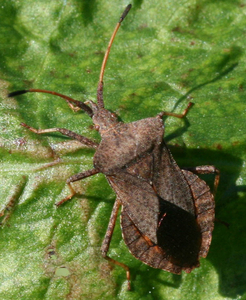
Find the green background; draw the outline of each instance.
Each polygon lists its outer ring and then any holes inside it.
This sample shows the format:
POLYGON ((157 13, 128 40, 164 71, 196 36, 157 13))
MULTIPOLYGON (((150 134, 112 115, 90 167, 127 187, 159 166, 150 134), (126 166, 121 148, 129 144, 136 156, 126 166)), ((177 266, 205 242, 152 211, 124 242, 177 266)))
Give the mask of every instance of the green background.
MULTIPOLYGON (((119 267, 112 266, 100 256, 100 248, 105 232, 115 196, 103 175, 99 174, 74 184, 78 195, 58 209, 54 204, 69 193, 64 181, 71 175, 92 168, 93 151, 81 146, 58 134, 50 134, 38 136, 19 125, 21 121, 37 128, 64 127, 98 141, 100 137, 93 129, 91 119, 82 112, 75 113, 69 109, 65 101, 57 97, 41 94, 28 94, 14 98, 7 98, 7 92, 29 88, 44 88, 66 94, 78 100, 96 100, 96 91, 103 54, 115 25, 128 1, 78 1, 74 0, 66 1, 0 1, 0 154, 1 164, 0 211, 4 212, 3 223, 0 229, 0 299, 7 299, 236 299, 246 299, 246 163, 246 128, 245 124, 246 110, 246 41, 246 1, 175 1, 161 0, 153 1, 135 0, 131 11, 122 25, 114 43, 105 74, 105 106, 116 113, 126 122, 130 122, 155 115, 162 110, 181 112, 189 101, 196 103, 184 121, 170 117, 166 119, 166 139, 179 166, 214 165, 221 170, 221 180, 216 198, 216 218, 229 224, 229 228, 216 221, 211 248, 207 258, 201 260, 201 266, 190 274, 174 275, 162 270, 153 269, 137 260, 130 254, 121 237, 119 222, 116 227, 109 253, 111 257, 127 264, 131 270, 133 292, 126 291, 125 271, 119 267), (48 164, 59 158, 60 162, 52 167, 48 164)), ((212 184, 213 176, 207 176, 208 182, 212 184)))

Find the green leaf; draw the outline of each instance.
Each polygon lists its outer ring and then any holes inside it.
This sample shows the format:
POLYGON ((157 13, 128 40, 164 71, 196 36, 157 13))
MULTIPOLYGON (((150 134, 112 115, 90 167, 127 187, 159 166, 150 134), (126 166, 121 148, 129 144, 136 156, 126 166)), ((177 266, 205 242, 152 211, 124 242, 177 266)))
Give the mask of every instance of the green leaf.
MULTIPOLYGON (((104 97, 106 108, 116 112, 126 123, 155 115, 161 111, 181 112, 190 100, 195 103, 185 121, 170 117, 166 119, 166 140, 171 146, 171 151, 180 166, 215 165, 221 172, 221 180, 216 198, 216 215, 219 220, 229 223, 229 228, 216 221, 211 248, 207 258, 201 260, 201 266, 188 274, 174 275, 162 270, 153 269, 132 257, 122 240, 118 221, 108 255, 130 266, 133 292, 126 291, 125 271, 117 266, 112 266, 101 257, 100 248, 107 226, 115 196, 102 173, 73 184, 79 195, 57 209, 54 204, 70 193, 64 182, 72 175, 92 168, 93 151, 57 134, 37 135, 20 126, 21 121, 36 128, 60 127, 69 129, 99 142, 100 137, 92 128, 92 120, 83 112, 74 113, 61 98, 35 93, 7 99, 8 92, 30 88, 41 88, 59 92, 78 100, 96 100, 96 90, 103 56, 114 27, 126 5, 127 1, 27 1, 12 1, 2 0, 0 8, 0 69, 1 103, 0 125, 1 193, 0 208, 3 224, 0 229, 0 299, 203 299, 246 299, 246 238, 245 234, 246 146, 245 53, 246 3, 237 1, 133 1, 133 7, 117 34, 106 69, 104 97)), ((214 178, 208 177, 208 181, 212 184, 214 178)))

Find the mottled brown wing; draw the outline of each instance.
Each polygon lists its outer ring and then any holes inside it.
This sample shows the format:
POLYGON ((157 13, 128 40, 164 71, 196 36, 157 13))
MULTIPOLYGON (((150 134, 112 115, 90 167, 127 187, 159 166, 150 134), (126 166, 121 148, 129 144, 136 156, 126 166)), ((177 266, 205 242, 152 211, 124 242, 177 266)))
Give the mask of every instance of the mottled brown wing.
POLYGON ((123 238, 131 253, 138 259, 154 268, 164 269, 165 270, 177 274, 181 274, 182 266, 174 265, 161 247, 155 244, 146 236, 142 234, 139 230, 134 224, 125 211, 123 206, 121 214, 121 222, 122 234, 123 238))
POLYGON ((161 207, 160 209, 162 216, 157 227, 158 244, 154 243, 136 227, 123 207, 121 217, 121 223, 123 238, 130 251, 134 256, 152 267, 162 269, 176 274, 180 274, 182 269, 188 273, 193 269, 199 266, 199 257, 206 257, 210 246, 214 221, 214 202, 213 197, 207 184, 196 175, 186 170, 182 170, 193 194, 197 215, 197 220, 193 216, 182 210, 181 211, 176 207, 160 199, 161 207))
MULTIPOLYGON (((169 227, 173 224, 168 223, 172 217, 167 218, 167 222, 162 228, 161 224, 157 230, 157 234, 160 239, 157 244, 153 243, 150 239, 139 231, 125 211, 124 206, 121 215, 121 225, 123 238, 131 253, 138 259, 154 268, 164 269, 175 274, 180 274, 183 269, 188 273, 194 268, 199 266, 198 255, 200 243, 199 231, 195 231, 195 235, 191 236, 183 229, 180 231, 173 231, 174 228, 169 227), (178 238, 182 235, 182 243, 178 238), (186 238, 190 237, 188 244, 186 238), (191 244, 196 246, 192 249, 191 244), (184 241, 184 247, 182 244, 184 241)), ((177 222, 181 225, 189 225, 186 223, 184 224, 177 222)), ((176 221, 174 225, 177 225, 176 221)))
POLYGON ((127 172, 139 178, 145 179, 147 181, 153 186, 157 194, 163 199, 189 212, 195 216, 195 208, 192 194, 190 188, 184 175, 182 171, 178 166, 164 142, 164 141, 159 145, 155 145, 151 152, 145 152, 142 156, 131 162, 131 164, 127 165, 126 172, 127 172))
POLYGON ((125 170, 119 173, 115 176, 108 176, 109 182, 117 194, 123 206, 121 218, 121 222, 123 238, 130 251, 134 256, 152 267, 163 269, 176 274, 180 274, 181 270, 188 272, 199 266, 199 257, 206 257, 211 241, 214 217, 214 205, 213 196, 205 182, 196 175, 188 171, 181 170, 177 165, 164 142, 159 147, 155 147, 152 151, 145 153, 127 166, 125 170))
POLYGON ((155 188, 158 195, 163 199, 169 202, 174 204, 195 216, 195 208, 193 199, 191 191, 186 179, 183 173, 172 156, 164 141, 163 140, 161 151, 156 157, 154 164, 153 184, 155 188))
POLYGON ((157 158, 154 163, 153 169, 156 170, 153 174, 153 183, 157 193, 161 198, 182 208, 196 217, 197 224, 199 225, 202 238, 201 239, 201 243, 199 257, 206 257, 211 243, 212 233, 214 227, 215 209, 214 197, 205 181, 204 181, 192 172, 185 170, 181 170, 176 163, 164 142, 163 141, 161 154, 160 156, 156 155, 157 158), (159 159, 159 163, 155 162, 159 159))
POLYGON ((158 197, 151 186, 147 181, 127 173, 123 172, 120 172, 113 176, 107 176, 108 181, 116 193, 118 198, 127 214, 131 219, 137 228, 147 236, 152 242, 157 243, 157 234, 156 229, 158 224, 159 212, 159 201, 158 197))
POLYGON ((121 218, 121 222, 123 237, 132 254, 145 263, 153 267, 163 269, 178 274, 184 269, 188 272, 199 265, 198 260, 201 242, 201 237, 200 228, 197 223, 195 218, 192 214, 173 204, 160 198, 155 192, 150 184, 145 180, 136 177, 126 173, 120 175, 114 176, 108 178, 110 183, 117 194, 123 206, 121 218))
POLYGON ((154 243, 136 227, 123 208, 121 216, 121 222, 123 238, 130 251, 134 256, 152 267, 162 269, 176 274, 180 274, 182 269, 189 273, 194 268, 199 266, 199 262, 198 260, 201 241, 199 228, 193 216, 181 209, 166 202, 163 206, 161 210, 163 214, 157 227, 157 234, 158 240, 157 244, 154 243))

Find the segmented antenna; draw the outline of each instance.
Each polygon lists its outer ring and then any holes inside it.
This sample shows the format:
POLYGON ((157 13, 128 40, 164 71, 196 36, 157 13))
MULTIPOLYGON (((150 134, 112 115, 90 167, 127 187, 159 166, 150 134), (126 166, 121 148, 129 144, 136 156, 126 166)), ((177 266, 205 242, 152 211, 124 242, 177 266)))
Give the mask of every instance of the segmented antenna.
POLYGON ((68 103, 69 104, 73 103, 78 107, 85 111, 91 118, 93 114, 93 113, 91 108, 83 102, 75 100, 67 96, 56 92, 40 89, 29 89, 27 90, 22 90, 13 92, 8 94, 8 97, 12 97, 24 94, 30 92, 35 92, 46 93, 61 97, 61 98, 65 99, 68 103))
POLYGON ((103 78, 106 65, 110 51, 112 45, 117 32, 122 22, 127 15, 133 5, 129 4, 124 11, 119 20, 119 21, 116 26, 110 40, 106 51, 104 57, 101 68, 100 74, 98 87, 97 92, 97 101, 99 108, 103 108, 104 107, 103 94, 103 78))
MULTIPOLYGON (((103 94, 103 81, 104 73, 106 65, 110 51, 112 45, 117 32, 122 22, 127 15, 132 6, 133 5, 129 4, 124 11, 119 20, 119 21, 116 26, 110 40, 106 51, 104 57, 101 68, 98 87, 97 92, 97 101, 99 108, 103 108, 104 107, 103 94)), ((75 100, 65 95, 56 92, 40 89, 29 89, 27 90, 22 90, 13 92, 8 94, 8 97, 12 97, 24 94, 30 92, 35 92, 46 93, 61 97, 67 101, 69 105, 73 108, 71 103, 75 104, 78 107, 83 110, 91 117, 93 116, 93 113, 91 108, 83 102, 75 100)))

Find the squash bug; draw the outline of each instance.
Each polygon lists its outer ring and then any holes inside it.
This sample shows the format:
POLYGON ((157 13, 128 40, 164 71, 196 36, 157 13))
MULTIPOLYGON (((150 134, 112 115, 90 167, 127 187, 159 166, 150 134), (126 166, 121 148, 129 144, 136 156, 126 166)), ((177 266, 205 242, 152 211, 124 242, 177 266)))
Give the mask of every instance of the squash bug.
POLYGON ((106 64, 113 41, 120 26, 132 6, 128 4, 114 30, 103 59, 97 91, 97 104, 91 101, 81 102, 59 93, 40 89, 23 90, 10 93, 9 97, 17 96, 29 92, 38 92, 51 94, 63 98, 73 110, 81 109, 92 118, 95 127, 101 135, 101 140, 99 144, 83 136, 64 128, 36 129, 24 123, 20 124, 33 132, 39 134, 57 132, 76 140, 87 146, 96 150, 93 160, 94 168, 72 176, 66 181, 71 193, 56 204, 58 206, 72 198, 76 193, 71 183, 102 172, 117 195, 113 208, 104 240, 101 249, 103 257, 109 261, 125 269, 128 282, 128 287, 130 291, 130 272, 128 266, 107 256, 120 205, 122 206, 121 219, 121 226, 124 240, 131 253, 137 258, 152 267, 162 269, 179 275, 183 269, 188 273, 193 269, 199 266, 199 257, 206 257, 210 246, 214 224, 214 194, 219 182, 219 171, 213 166, 203 166, 187 169, 180 169, 172 156, 163 139, 164 129, 163 116, 185 117, 193 103, 189 103, 182 114, 162 112, 156 116, 130 123, 119 122, 117 115, 104 108, 103 93, 103 80, 106 64), (195 174, 215 174, 214 193, 212 193, 206 183, 195 174))

